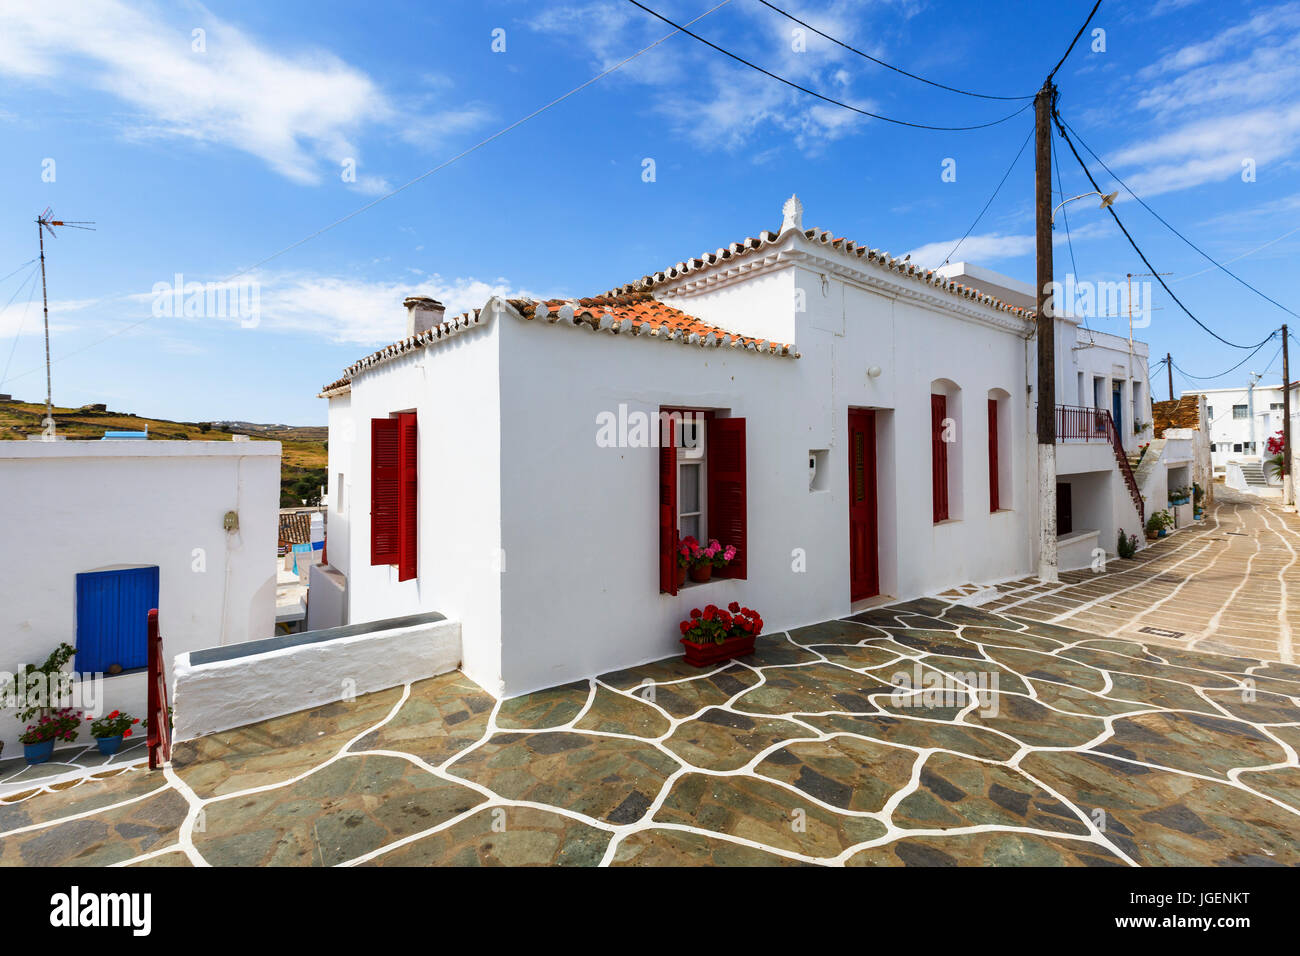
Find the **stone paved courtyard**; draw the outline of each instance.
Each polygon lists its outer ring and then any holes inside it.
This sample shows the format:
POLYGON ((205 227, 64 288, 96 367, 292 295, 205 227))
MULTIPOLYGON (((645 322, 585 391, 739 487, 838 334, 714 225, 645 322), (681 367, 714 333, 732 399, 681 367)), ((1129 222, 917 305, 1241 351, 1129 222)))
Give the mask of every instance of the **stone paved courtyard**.
POLYGON ((81 782, 0 797, 0 865, 522 865, 1263 865, 1300 863, 1300 666, 1112 639, 1034 619, 1011 608, 1001 615, 926 598, 761 638, 756 655, 704 672, 670 659, 499 703, 457 673, 183 744, 167 772, 111 768, 81 782), (911 691, 895 689, 899 673, 908 675, 911 691))
POLYGON ((1104 635, 1182 647, 1296 662, 1292 633, 1300 628, 1300 601, 1288 600, 1288 583, 1295 581, 1300 544, 1296 515, 1284 513, 1277 502, 1232 491, 1219 484, 1204 521, 1141 552, 1133 561, 1112 561, 1104 574, 1086 570, 1061 574, 1061 585, 1043 585, 1035 577, 1001 586, 999 598, 983 606, 988 610, 1077 628, 1104 635), (1141 628, 1180 632, 1182 636, 1170 639, 1141 628))

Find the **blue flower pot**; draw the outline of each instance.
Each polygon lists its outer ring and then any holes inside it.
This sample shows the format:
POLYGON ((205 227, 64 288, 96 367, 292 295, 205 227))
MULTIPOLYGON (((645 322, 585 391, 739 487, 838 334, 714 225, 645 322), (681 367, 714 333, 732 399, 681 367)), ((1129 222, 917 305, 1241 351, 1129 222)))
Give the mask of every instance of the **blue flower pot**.
POLYGON ((1161 528, 1158 533, 1158 537, 1161 538, 1167 537, 1168 532, 1167 529, 1161 528))
POLYGON ((123 740, 123 735, 108 737, 95 737, 97 746, 101 754, 107 756, 111 756, 118 752, 123 740))
POLYGON ((24 744, 24 754, 26 762, 30 765, 40 764, 49 760, 53 753, 55 741, 52 739, 41 743, 33 744, 24 744))

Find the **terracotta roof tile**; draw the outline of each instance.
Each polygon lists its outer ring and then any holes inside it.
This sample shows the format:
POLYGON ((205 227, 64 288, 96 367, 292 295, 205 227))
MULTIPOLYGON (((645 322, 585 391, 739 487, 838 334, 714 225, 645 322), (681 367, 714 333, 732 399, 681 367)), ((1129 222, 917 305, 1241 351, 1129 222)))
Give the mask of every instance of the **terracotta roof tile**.
MULTIPOLYGON (((615 334, 627 334, 707 347, 729 347, 775 356, 800 357, 792 345, 736 334, 706 322, 658 300, 648 291, 570 300, 554 299, 549 300, 509 299, 503 301, 523 320, 562 324, 615 334)), ((372 353, 345 369, 343 377, 321 388, 320 398, 346 391, 357 373, 416 349, 435 344, 464 330, 484 324, 489 319, 489 309, 483 309, 463 314, 436 326, 428 332, 409 337, 372 353)))

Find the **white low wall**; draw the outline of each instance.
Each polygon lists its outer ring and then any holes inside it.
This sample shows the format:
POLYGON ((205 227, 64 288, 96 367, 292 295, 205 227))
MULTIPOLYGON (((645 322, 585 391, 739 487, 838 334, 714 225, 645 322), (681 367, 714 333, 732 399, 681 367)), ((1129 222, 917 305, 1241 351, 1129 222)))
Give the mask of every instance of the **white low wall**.
POLYGON ((409 619, 394 619, 392 627, 382 627, 385 622, 334 629, 345 634, 329 640, 330 631, 312 632, 250 643, 250 653, 240 654, 238 646, 179 654, 174 661, 174 740, 186 740, 370 693, 455 670, 461 662, 461 627, 459 621, 430 620, 399 626, 409 619), (327 639, 312 639, 313 632, 327 639))
POLYGON ((1061 571, 1076 570, 1089 567, 1095 559, 1094 551, 1099 547, 1099 534, 1097 530, 1077 531, 1069 535, 1058 537, 1058 566, 1061 571))

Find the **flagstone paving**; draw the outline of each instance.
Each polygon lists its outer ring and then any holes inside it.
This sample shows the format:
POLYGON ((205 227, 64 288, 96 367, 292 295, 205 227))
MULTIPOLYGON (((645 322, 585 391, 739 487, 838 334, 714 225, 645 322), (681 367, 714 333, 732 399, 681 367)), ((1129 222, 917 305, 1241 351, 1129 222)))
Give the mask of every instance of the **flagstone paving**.
POLYGON ((1262 499, 1215 484, 1215 499, 1203 520, 1145 548, 1132 560, 1112 560, 1103 568, 1062 573, 1060 584, 1050 585, 1031 577, 997 586, 998 596, 980 607, 984 610, 1177 649, 1180 653, 1161 656, 1171 664, 1199 660, 1206 670, 1204 650, 1292 664, 1287 673, 1296 678, 1300 652, 1300 596, 1290 591, 1300 559, 1300 517, 1283 511, 1276 500, 1262 499), (1166 637, 1161 632, 1176 632, 1178 637, 1166 637))
POLYGON ((1300 668, 1278 662, 1094 633, 1026 615, 921 599, 760 638, 754 655, 703 672, 672 658, 498 703, 459 672, 183 743, 165 771, 109 766, 81 779, 0 796, 0 865, 862 865, 1300 865, 1300 668))

